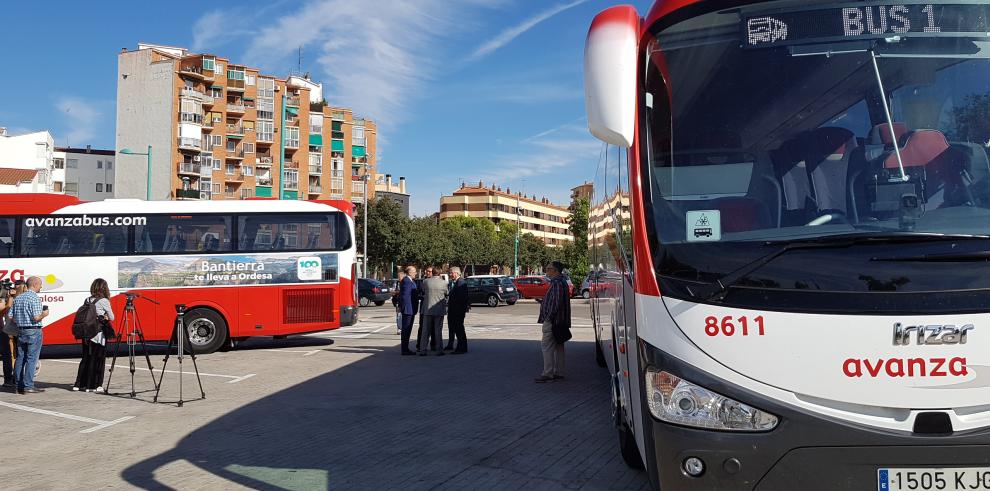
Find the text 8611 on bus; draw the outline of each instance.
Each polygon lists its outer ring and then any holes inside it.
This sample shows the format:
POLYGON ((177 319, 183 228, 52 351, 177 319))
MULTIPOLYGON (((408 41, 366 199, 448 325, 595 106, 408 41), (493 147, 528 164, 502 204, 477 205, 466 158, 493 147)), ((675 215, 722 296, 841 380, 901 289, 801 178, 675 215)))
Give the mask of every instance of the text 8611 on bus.
POLYGON ((597 169, 592 216, 606 217, 588 228, 596 278, 610 284, 591 299, 600 364, 610 371, 615 422, 623 456, 630 465, 646 466, 654 487, 669 489, 845 490, 990 490, 990 58, 990 2, 877 2, 660 0, 643 19, 628 5, 605 10, 592 21, 585 52, 586 105, 591 133, 621 150, 597 169))
POLYGON ((352 205, 341 201, 296 201, 254 200, 213 202, 116 200, 81 202, 72 196, 37 194, 3 194, 4 209, 0 211, 0 279, 20 280, 34 275, 42 279, 41 301, 51 309, 45 332, 45 344, 74 344, 70 328, 74 312, 89 294, 89 284, 97 277, 106 279, 112 292, 111 304, 121 320, 125 292, 136 293, 152 302, 137 297, 134 304, 143 331, 148 340, 168 340, 173 334, 176 303, 188 306, 185 319, 190 347, 204 354, 253 336, 282 336, 333 329, 354 324, 357 320, 352 205))

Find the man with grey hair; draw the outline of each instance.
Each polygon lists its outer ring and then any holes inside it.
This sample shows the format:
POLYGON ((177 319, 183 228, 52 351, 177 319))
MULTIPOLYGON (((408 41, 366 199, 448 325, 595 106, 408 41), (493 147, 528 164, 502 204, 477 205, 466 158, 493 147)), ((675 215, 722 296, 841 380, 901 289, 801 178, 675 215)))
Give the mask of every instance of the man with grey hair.
POLYGON ((438 275, 433 275, 433 268, 428 266, 425 270, 425 277, 421 284, 422 296, 420 312, 421 322, 420 332, 417 340, 419 356, 426 356, 429 351, 435 351, 438 357, 443 355, 442 332, 443 319, 447 312, 447 283, 438 275))
POLYGON ((449 269, 451 280, 447 310, 448 326, 450 334, 448 344, 444 351, 452 351, 452 354, 463 354, 467 352, 467 342, 464 323, 467 312, 471 309, 468 294, 468 287, 459 267, 454 266, 449 269))
POLYGON ((36 389, 34 385, 35 372, 43 343, 42 328, 42 320, 48 316, 49 312, 42 304, 38 294, 42 287, 42 279, 36 276, 27 279, 27 290, 16 297, 8 315, 20 329, 20 334, 17 338, 17 357, 14 369, 14 376, 17 392, 21 394, 43 392, 45 389, 36 389))

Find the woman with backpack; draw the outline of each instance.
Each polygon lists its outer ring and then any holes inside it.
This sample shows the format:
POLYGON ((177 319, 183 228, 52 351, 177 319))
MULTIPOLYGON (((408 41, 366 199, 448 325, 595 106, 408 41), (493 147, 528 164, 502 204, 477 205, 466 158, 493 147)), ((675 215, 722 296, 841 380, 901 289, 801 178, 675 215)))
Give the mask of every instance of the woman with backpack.
POLYGON ((91 296, 84 301, 84 305, 76 315, 77 319, 73 326, 74 333, 81 337, 83 352, 77 374, 77 378, 72 387, 72 391, 103 392, 103 382, 106 358, 106 351, 105 344, 107 340, 105 333, 109 331, 103 327, 115 319, 110 303, 110 294, 107 282, 103 278, 98 278, 90 285, 91 296), (90 308, 95 309, 96 323, 90 322, 80 322, 80 317, 86 317, 82 313, 90 308))

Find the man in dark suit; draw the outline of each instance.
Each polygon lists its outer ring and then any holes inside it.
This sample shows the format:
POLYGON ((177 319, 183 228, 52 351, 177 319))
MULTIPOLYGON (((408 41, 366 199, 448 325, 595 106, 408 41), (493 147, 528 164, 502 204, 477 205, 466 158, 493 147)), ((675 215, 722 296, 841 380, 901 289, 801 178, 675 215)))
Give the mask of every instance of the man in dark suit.
POLYGON ((407 266, 405 269, 406 276, 402 280, 400 284, 399 306, 402 317, 401 342, 401 355, 414 355, 414 352, 409 349, 409 342, 414 321, 419 305, 419 293, 415 282, 413 279, 416 275, 416 266, 407 266))
POLYGON ((449 341, 445 351, 452 350, 452 354, 463 354, 467 352, 467 342, 464 322, 466 314, 470 309, 470 304, 468 294, 468 287, 458 267, 451 267, 449 273, 452 281, 448 301, 447 312, 448 324, 451 334, 449 341), (456 348, 453 346, 456 338, 456 348))

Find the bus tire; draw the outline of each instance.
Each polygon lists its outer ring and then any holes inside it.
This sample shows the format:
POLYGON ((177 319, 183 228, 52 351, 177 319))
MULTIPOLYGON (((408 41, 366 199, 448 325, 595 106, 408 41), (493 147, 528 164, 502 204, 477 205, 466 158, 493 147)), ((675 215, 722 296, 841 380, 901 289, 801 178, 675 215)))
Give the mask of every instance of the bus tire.
POLYGON ((368 307, 371 303, 370 299, 362 296, 359 300, 359 305, 362 307, 368 307))
POLYGON ((627 424, 621 423, 618 429, 619 446, 622 457, 627 466, 633 469, 641 470, 645 468, 636 441, 635 436, 629 428, 627 424))
POLYGON ((493 294, 489 294, 486 300, 486 304, 490 307, 498 307, 499 303, 499 300, 497 296, 493 294))
POLYGON ((226 342, 228 335, 227 323, 221 315, 214 310, 202 308, 195 308, 186 313, 184 319, 187 336, 187 346, 197 354, 205 354, 212 353, 220 349, 226 342))

